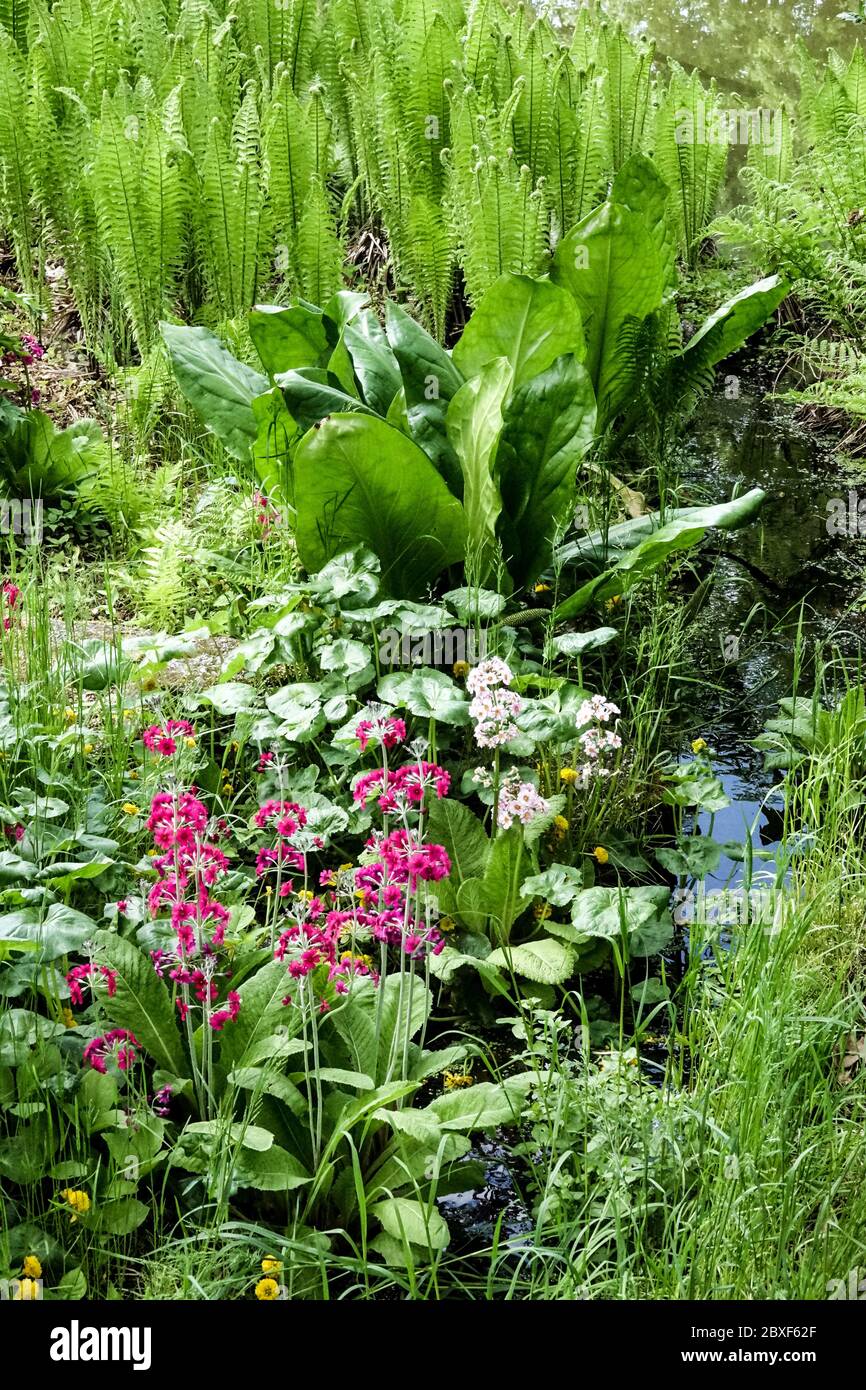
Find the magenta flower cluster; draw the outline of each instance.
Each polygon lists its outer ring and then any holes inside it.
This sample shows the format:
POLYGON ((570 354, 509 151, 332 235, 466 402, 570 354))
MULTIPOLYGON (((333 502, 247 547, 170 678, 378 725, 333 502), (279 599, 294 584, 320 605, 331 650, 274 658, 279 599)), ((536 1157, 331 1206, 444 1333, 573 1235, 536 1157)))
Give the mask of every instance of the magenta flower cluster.
POLYGON ((120 1071, 127 1071, 137 1059, 140 1044, 133 1033, 124 1029, 114 1029, 101 1036, 91 1040, 84 1049, 84 1062, 100 1073, 106 1073, 108 1060, 114 1059, 120 1071))
POLYGON ((143 730, 142 738, 145 748, 162 756, 167 757, 174 755, 177 750, 177 737, 193 738, 194 734, 193 726, 187 720, 168 720, 164 726, 154 724, 143 730))

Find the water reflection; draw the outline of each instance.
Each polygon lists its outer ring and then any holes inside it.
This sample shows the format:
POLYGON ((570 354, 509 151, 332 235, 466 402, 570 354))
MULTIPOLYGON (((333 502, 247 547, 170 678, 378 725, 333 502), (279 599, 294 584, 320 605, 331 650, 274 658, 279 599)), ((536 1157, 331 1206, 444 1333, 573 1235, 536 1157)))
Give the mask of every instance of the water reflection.
MULTIPOLYGON (((725 0, 693 0, 679 5, 663 0, 606 0, 598 7, 613 20, 619 19, 632 34, 642 34, 655 41, 657 55, 674 59, 688 69, 697 68, 727 88, 776 100, 793 99, 798 91, 795 45, 800 38, 813 56, 824 57, 828 47, 846 55, 866 28, 838 18, 840 12, 858 9, 857 0, 725 0)), ((568 2, 551 5, 551 10, 566 27, 572 24, 581 4, 568 2)))

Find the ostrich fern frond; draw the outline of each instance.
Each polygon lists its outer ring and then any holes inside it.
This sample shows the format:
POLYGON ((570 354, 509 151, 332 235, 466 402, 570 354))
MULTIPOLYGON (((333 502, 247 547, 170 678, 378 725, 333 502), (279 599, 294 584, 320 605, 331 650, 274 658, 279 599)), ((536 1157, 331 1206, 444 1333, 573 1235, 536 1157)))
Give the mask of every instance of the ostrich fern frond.
POLYGON ((93 197, 103 243, 117 278, 122 301, 138 350, 143 357, 155 341, 158 322, 166 310, 183 251, 184 192, 180 174, 151 93, 142 90, 143 78, 135 95, 119 86, 113 98, 104 94, 92 178, 93 197))

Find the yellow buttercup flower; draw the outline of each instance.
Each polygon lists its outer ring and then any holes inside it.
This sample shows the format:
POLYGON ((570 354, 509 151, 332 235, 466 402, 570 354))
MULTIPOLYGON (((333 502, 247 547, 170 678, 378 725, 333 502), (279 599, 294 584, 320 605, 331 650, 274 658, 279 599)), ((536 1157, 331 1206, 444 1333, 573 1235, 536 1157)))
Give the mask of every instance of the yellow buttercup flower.
POLYGON ((266 1274, 280 1273, 283 1268, 282 1262, 275 1257, 265 1257, 261 1262, 261 1269, 266 1274))
POLYGON ((125 719, 132 719, 136 717, 136 711, 133 709, 124 709, 123 714, 125 719))
POLYGON ((136 769, 130 769, 127 775, 132 780, 139 780, 139 774, 136 769))
POLYGON ((223 795, 228 796, 232 795, 234 790, 233 785, 229 782, 224 782, 221 789, 223 795))
POLYGON ((190 748, 194 748, 196 745, 196 738, 193 736, 186 736, 184 739, 184 743, 186 747, 190 748))
POLYGON ((79 1215, 87 1213, 91 1206, 91 1199, 87 1193, 81 1190, 65 1189, 60 1192, 60 1198, 66 1202, 73 1213, 71 1218, 73 1222, 78 1220, 79 1215))
POLYGON ((546 584, 542 583, 537 583, 534 587, 534 593, 544 593, 550 591, 550 586, 546 584))
POLYGON ((66 707, 64 711, 64 716, 67 722, 73 722, 76 717, 76 711, 71 707, 66 707))
POLYGON ((596 846, 593 851, 593 854, 598 863, 603 865, 609 862, 609 852, 602 846, 596 846))
POLYGON ((122 811, 127 815, 132 816, 140 814, 138 806, 130 802, 127 802, 122 805, 122 811))
POLYGON ((94 745, 91 743, 87 743, 83 746, 83 750, 85 754, 89 754, 93 753, 94 749, 94 745))
POLYGON ((38 1279, 42 1277, 42 1267, 38 1258, 33 1255, 28 1255, 23 1262, 23 1274, 29 1278, 38 1279))
POLYGON ((296 896, 300 899, 306 901, 311 901, 314 896, 312 890, 302 889, 297 892, 296 896))
POLYGON ((562 768, 559 775, 562 782, 568 785, 572 785, 577 781, 578 775, 577 771, 570 767, 562 768))
POLYGON ((697 755, 707 749, 708 745, 705 739, 699 737, 692 742, 691 747, 693 753, 697 755))
POLYGON ((279 1286, 273 1278, 267 1277, 260 1280, 255 1287, 255 1297, 261 1301, 274 1301, 278 1299, 279 1295, 279 1286))
POLYGON ((73 1028, 78 1026, 77 1022, 70 1008, 66 1007, 62 1009, 61 1017, 66 1028, 73 1028))
POLYGON ((452 671, 456 679, 464 679, 468 676, 470 669, 469 663, 464 660, 459 660, 453 664, 452 671))
POLYGON ((444 933, 449 933, 454 931, 456 925, 453 919, 449 916, 444 916, 439 920, 438 925, 439 930, 444 933))
POLYGON ((457 1072, 448 1070, 444 1072, 443 1081, 445 1092, 469 1086, 473 1085, 473 1078, 468 1074, 464 1072, 457 1072))

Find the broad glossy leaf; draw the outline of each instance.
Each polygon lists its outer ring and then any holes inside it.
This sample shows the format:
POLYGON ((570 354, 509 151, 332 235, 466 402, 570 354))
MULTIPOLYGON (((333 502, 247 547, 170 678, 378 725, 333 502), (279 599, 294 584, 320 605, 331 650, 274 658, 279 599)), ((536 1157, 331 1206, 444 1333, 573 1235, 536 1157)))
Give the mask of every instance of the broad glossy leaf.
POLYGON ((188 1070, 177 1028, 176 1017, 167 988, 155 972, 148 956, 130 942, 112 933, 100 931, 94 934, 96 960, 117 973, 117 988, 114 996, 101 995, 102 1008, 115 1025, 130 1030, 158 1065, 182 1077, 188 1070))
POLYGON ((483 877, 490 848, 488 837, 480 820, 466 805, 450 797, 432 801, 427 818, 427 834, 431 841, 444 846, 451 861, 451 878, 456 886, 471 877, 483 877))
POLYGON ((395 397, 402 387, 401 373, 384 331, 372 310, 366 309, 357 314, 343 329, 343 341, 364 400, 369 407, 382 417, 386 416, 395 397))
POLYGON ((334 416, 306 434, 295 454, 296 530, 299 555, 308 570, 314 571, 350 545, 362 542, 380 558, 382 591, 398 597, 418 597, 443 568, 462 559, 465 543, 464 511, 424 453, 413 442, 378 418, 352 413, 334 416))
POLYGON ((425 1249, 436 1250, 444 1249, 451 1239, 448 1227, 435 1205, 428 1207, 415 1200, 398 1197, 393 1197, 375 1203, 369 1214, 378 1219, 386 1233, 396 1240, 408 1241, 425 1249))
POLYGON ((506 272, 491 286, 472 315, 453 353, 454 362, 467 379, 476 375, 494 358, 506 358, 512 366, 514 391, 549 368, 558 357, 569 353, 581 360, 585 347, 581 318, 572 296, 566 290, 548 280, 506 272))
POLYGON ((511 972, 538 983, 553 985, 561 983, 568 979, 574 968, 574 952, 563 942, 548 937, 534 941, 497 949, 487 959, 487 964, 496 966, 505 972, 511 972))
POLYGON ((252 407, 257 435, 252 442, 252 457, 255 470, 263 491, 269 499, 293 503, 293 481, 292 452, 300 436, 297 424, 286 408, 282 393, 276 386, 268 393, 253 400, 252 407))
POLYGON ((412 437, 428 456, 456 496, 461 496, 462 476, 458 460, 447 437, 446 418, 448 403, 463 383, 464 378, 447 352, 399 306, 389 300, 385 307, 386 331, 389 344, 399 366, 404 389, 406 414, 412 437))
POLYGON ((494 467, 499 440, 503 425, 503 406, 512 384, 512 368, 506 358, 496 358, 489 362, 456 392, 448 407, 446 421, 447 435, 460 463, 463 477, 463 504, 466 517, 468 543, 478 556, 479 580, 485 579, 493 562, 496 527, 502 504, 494 467))
POLYGON ((572 923, 584 936, 615 940, 626 934, 630 955, 641 957, 657 953, 673 936, 673 925, 669 905, 670 892, 665 886, 642 886, 626 888, 598 887, 586 889, 572 903, 572 923))
POLYGON ((314 306, 300 301, 290 306, 256 305, 248 318, 249 332, 266 372, 272 377, 279 373, 294 369, 326 366, 331 350, 321 312, 314 306))
POLYGON ((212 333, 202 327, 180 326, 162 323, 161 330, 169 352, 175 377, 184 396, 201 417, 208 429, 216 435, 229 453, 238 460, 247 461, 257 433, 257 426, 252 407, 252 400, 268 391, 269 384, 267 378, 233 357, 212 333))
POLYGON ((469 722, 468 702, 464 694, 451 677, 444 672, 429 668, 422 668, 411 671, 395 672, 380 679, 377 692, 380 699, 386 703, 404 708, 423 719, 435 719, 443 723, 463 725, 469 722))
POLYGON ((296 421, 301 432, 305 432, 331 414, 338 412, 375 415, 364 403, 341 388, 333 374, 325 370, 312 368, 292 370, 277 374, 275 380, 282 392, 286 407, 291 417, 296 421))
POLYGON ((515 391, 505 413, 503 441, 509 448, 502 451, 498 472, 503 504, 503 541, 510 574, 516 586, 523 586, 537 578, 550 564, 555 536, 573 509, 577 467, 593 440, 596 418, 595 398, 587 371, 571 356, 563 356, 515 391))

